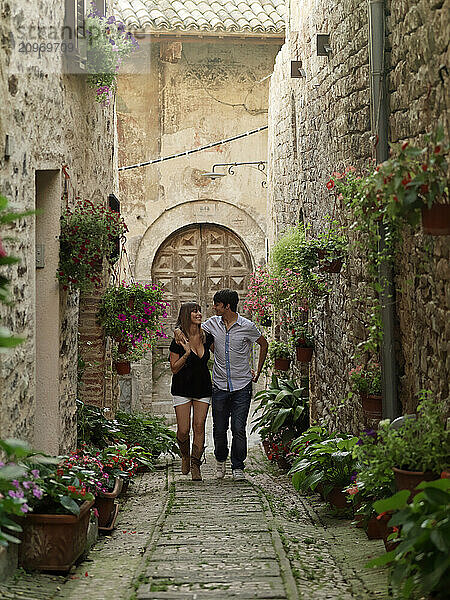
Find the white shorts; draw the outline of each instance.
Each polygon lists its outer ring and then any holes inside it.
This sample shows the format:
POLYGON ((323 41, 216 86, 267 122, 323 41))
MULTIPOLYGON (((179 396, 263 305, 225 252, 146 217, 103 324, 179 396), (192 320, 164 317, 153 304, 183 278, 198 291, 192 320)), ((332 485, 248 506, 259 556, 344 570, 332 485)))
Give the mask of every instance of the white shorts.
POLYGON ((196 401, 203 402, 209 404, 211 403, 211 397, 197 398, 191 398, 179 396, 173 396, 173 405, 174 407, 191 402, 192 401, 196 401))

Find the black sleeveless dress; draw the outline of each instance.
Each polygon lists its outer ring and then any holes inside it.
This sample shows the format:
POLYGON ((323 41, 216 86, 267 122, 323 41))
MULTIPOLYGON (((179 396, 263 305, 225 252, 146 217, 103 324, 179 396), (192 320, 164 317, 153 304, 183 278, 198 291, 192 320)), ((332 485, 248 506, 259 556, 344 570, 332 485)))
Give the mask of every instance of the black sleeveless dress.
MULTIPOLYGON (((208 361, 210 357, 210 348, 214 341, 213 336, 207 332, 204 344, 204 354, 200 359, 192 350, 185 364, 180 371, 172 376, 171 394, 175 396, 180 396, 190 398, 204 398, 212 396, 212 385, 211 376, 208 367, 208 361)), ((169 347, 170 351, 175 353, 182 357, 185 353, 184 348, 173 339, 169 347)))

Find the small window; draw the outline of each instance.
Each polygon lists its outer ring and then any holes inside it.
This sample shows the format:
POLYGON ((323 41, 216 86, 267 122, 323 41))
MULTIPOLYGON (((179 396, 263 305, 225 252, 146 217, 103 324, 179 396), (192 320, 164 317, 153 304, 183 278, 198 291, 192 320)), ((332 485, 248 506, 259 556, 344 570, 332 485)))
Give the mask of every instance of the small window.
POLYGON ((76 60, 80 67, 86 57, 86 50, 84 24, 85 12, 85 0, 65 0, 65 18, 62 38, 69 48, 73 48, 71 52, 67 52, 67 57, 76 60))

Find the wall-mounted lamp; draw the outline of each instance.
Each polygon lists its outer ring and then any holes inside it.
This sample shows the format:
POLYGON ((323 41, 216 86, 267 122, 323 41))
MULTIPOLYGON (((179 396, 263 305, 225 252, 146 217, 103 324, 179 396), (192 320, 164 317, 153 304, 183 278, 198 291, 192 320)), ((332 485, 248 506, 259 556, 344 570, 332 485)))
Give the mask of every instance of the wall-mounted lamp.
POLYGON ((299 61, 291 61, 291 78, 306 78, 306 72, 304 68, 302 66, 302 61, 298 60, 299 61))
POLYGON ((317 34, 316 38, 317 42, 317 56, 328 56, 332 53, 332 49, 330 45, 330 34, 317 34))

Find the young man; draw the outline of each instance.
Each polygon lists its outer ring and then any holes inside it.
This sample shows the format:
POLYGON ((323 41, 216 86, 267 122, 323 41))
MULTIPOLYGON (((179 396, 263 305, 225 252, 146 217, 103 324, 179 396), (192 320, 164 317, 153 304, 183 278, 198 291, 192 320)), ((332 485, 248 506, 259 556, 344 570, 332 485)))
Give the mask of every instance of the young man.
POLYGON ((214 337, 213 389, 212 398, 213 432, 217 470, 217 478, 222 479, 225 475, 228 446, 227 434, 231 417, 232 444, 231 449, 231 463, 234 480, 244 480, 244 464, 247 454, 247 445, 246 426, 252 394, 252 382, 257 382, 266 358, 268 345, 267 340, 256 327, 253 322, 236 313, 239 300, 237 292, 227 289, 217 291, 213 298, 215 315, 202 324, 202 328, 214 337), (250 369, 250 354, 252 346, 255 342, 260 346, 258 365, 256 374, 250 369))

